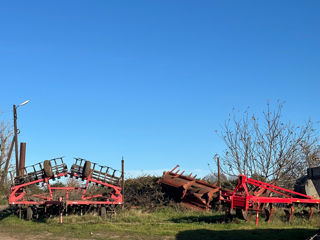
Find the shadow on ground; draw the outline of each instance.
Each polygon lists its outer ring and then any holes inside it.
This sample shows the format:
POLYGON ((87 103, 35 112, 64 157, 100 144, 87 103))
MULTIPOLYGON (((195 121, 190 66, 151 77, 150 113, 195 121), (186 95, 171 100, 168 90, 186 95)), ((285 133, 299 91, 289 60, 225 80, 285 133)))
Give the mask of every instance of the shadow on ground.
POLYGON ((199 229, 197 230, 191 230, 183 231, 179 232, 176 236, 176 240, 237 240, 306 240, 308 239, 318 231, 307 229, 264 229, 242 230, 213 230, 199 229))
MULTIPOLYGON (((3 205, 0 211, 0 221, 5 219, 6 218, 14 215, 18 216, 17 214, 17 210, 16 210, 13 208, 9 206, 3 207, 3 205)), ((40 216, 37 218, 35 218, 31 221, 38 222, 46 222, 46 219, 50 218, 47 216, 40 216)), ((25 219, 25 215, 23 214, 22 213, 22 218, 25 219)))
POLYGON ((225 217, 225 215, 216 215, 214 216, 191 216, 175 218, 172 218, 169 220, 175 223, 191 223, 195 222, 200 223, 200 222, 207 223, 221 223, 232 220, 225 217))
POLYGON ((0 215, 0 221, 10 216, 11 214, 12 216, 12 211, 10 207, 8 206, 1 206, 0 215))

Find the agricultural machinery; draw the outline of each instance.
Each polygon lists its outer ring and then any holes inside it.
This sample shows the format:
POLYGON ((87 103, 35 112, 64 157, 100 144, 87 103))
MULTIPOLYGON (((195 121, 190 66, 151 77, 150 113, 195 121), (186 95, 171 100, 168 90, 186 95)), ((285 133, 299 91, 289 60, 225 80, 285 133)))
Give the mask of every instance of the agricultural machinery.
POLYGON ((319 197, 320 175, 320 167, 308 169, 308 175, 298 180, 294 191, 277 186, 271 183, 262 182, 248 177, 244 175, 239 175, 237 185, 234 190, 222 188, 219 184, 211 184, 203 179, 200 180, 191 174, 187 175, 183 175, 184 171, 179 174, 178 165, 169 172, 164 172, 162 177, 159 181, 167 192, 170 193, 184 205, 187 207, 204 210, 212 209, 218 206, 223 206, 226 212, 226 216, 230 216, 231 212, 235 212, 237 216, 248 221, 254 214, 256 218, 256 225, 258 225, 259 215, 263 210, 266 221, 270 221, 274 210, 274 206, 284 207, 289 221, 293 218, 294 206, 298 205, 309 208, 308 216, 309 220, 313 215, 313 211, 315 206, 319 207, 320 201, 319 197))
POLYGON ((122 170, 118 171, 110 167, 100 165, 81 158, 76 158, 74 163, 69 170, 62 158, 55 158, 26 167, 22 167, 24 160, 19 169, 18 176, 14 177, 12 173, 12 183, 11 192, 9 198, 9 204, 15 208, 17 213, 20 217, 24 216, 29 219, 45 215, 60 215, 60 220, 62 223, 62 213, 77 213, 83 214, 90 211, 99 212, 102 217, 106 217, 107 211, 111 211, 117 206, 123 204, 123 197, 122 192, 124 181, 124 162, 122 159, 122 170), (51 184, 56 180, 61 178, 70 177, 70 180, 66 181, 62 186, 58 184, 51 184))

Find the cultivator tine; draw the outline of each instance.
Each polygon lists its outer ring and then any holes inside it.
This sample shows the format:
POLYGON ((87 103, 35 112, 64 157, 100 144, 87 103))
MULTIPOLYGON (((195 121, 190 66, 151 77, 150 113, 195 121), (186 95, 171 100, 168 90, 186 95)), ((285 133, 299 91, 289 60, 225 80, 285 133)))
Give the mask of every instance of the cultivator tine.
POLYGON ((170 173, 174 173, 172 172, 179 167, 179 165, 176 165, 170 172, 170 173))
POLYGON ((270 214, 268 222, 271 222, 271 219, 273 215, 273 210, 274 210, 272 206, 272 203, 271 205, 270 214))
POLYGON ((313 215, 313 207, 311 205, 310 209, 309 220, 311 220, 313 215))

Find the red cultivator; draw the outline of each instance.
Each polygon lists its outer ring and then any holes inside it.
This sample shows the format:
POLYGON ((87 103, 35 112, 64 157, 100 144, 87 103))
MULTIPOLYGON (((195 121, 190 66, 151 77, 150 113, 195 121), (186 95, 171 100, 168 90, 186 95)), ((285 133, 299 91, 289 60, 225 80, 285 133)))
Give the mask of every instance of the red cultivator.
POLYGON ((249 211, 256 211, 256 225, 258 225, 259 216, 259 212, 263 207, 266 211, 268 207, 269 209, 267 216, 269 220, 272 215, 273 211, 273 204, 286 204, 290 209, 290 214, 289 218, 291 221, 293 214, 294 209, 293 206, 295 204, 303 204, 310 207, 310 213, 309 218, 311 218, 313 213, 313 206, 320 204, 320 199, 315 199, 307 195, 276 186, 271 184, 248 178, 244 175, 239 175, 238 180, 238 184, 232 194, 230 198, 231 209, 235 209, 242 212, 245 217, 249 211), (258 188, 263 191, 269 192, 268 196, 258 196, 252 193, 248 190, 250 185, 258 188))
POLYGON ((22 209, 26 207, 26 215, 29 220, 35 214, 47 212, 53 215, 59 213, 80 210, 80 212, 98 209, 103 217, 105 217, 107 208, 113 207, 117 205, 123 204, 123 200, 121 190, 121 186, 124 181, 124 176, 123 167, 121 172, 106 166, 102 166, 80 158, 76 158, 69 173, 67 167, 62 158, 55 158, 57 159, 47 160, 43 163, 39 163, 26 168, 20 169, 20 175, 14 179, 14 183, 9 198, 9 204, 17 207, 20 217, 22 214, 22 209), (50 182, 63 177, 68 177, 80 179, 85 183, 81 186, 51 186, 50 182), (42 194, 35 194, 29 191, 36 184, 42 183, 42 194), (95 189, 92 185, 98 185, 95 189))
POLYGON ((238 216, 246 220, 249 219, 250 212, 256 212, 256 225, 258 225, 259 218, 259 214, 263 209, 266 216, 266 220, 270 222, 273 212, 273 205, 280 205, 289 207, 290 211, 288 211, 289 221, 293 218, 294 204, 298 204, 310 207, 309 219, 313 214, 313 206, 320 204, 320 199, 316 199, 304 194, 276 186, 271 184, 248 178, 244 175, 239 175, 237 187, 233 190, 224 189, 213 184, 204 181, 204 179, 200 180, 196 179, 191 174, 187 176, 183 175, 184 171, 179 174, 179 170, 175 171, 178 166, 177 166, 169 172, 165 172, 159 181, 170 195, 170 193, 186 207, 204 210, 211 209, 220 204, 225 206, 226 210, 226 214, 230 214, 231 210, 235 210, 238 216))

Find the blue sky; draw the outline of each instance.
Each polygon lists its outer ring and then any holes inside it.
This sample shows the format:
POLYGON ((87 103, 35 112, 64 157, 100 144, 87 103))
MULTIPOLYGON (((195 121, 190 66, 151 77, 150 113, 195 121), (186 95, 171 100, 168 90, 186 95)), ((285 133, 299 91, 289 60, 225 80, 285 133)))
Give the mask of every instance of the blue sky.
POLYGON ((215 153, 221 153, 224 148, 223 141, 213 132, 221 127, 233 107, 243 110, 249 107, 254 112, 262 112, 268 100, 275 102, 278 98, 286 102, 284 112, 286 119, 299 123, 311 118, 315 121, 320 120, 319 106, 320 48, 320 1, 108 1, 20 1, 0 3, 0 103, 1 119, 11 122, 12 106, 30 98, 30 103, 18 109, 18 124, 21 131, 18 140, 27 142, 27 165, 58 156, 64 156, 70 166, 73 157, 81 157, 120 169, 121 156, 125 156, 126 168, 133 175, 142 170, 145 174, 171 168, 179 163, 183 169, 192 170, 201 174, 210 173, 207 164, 213 162, 212 158, 215 153))

